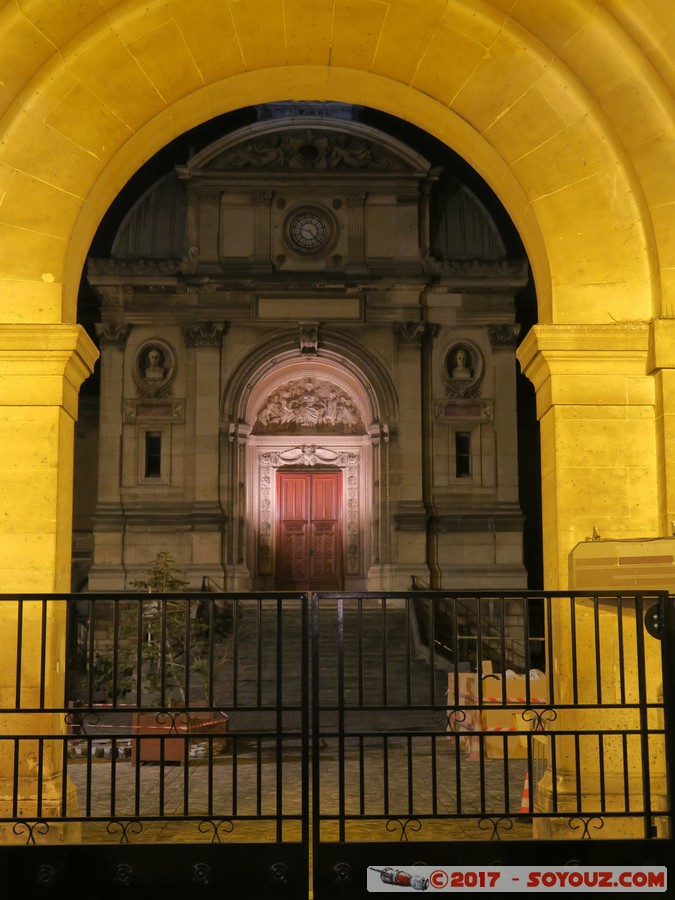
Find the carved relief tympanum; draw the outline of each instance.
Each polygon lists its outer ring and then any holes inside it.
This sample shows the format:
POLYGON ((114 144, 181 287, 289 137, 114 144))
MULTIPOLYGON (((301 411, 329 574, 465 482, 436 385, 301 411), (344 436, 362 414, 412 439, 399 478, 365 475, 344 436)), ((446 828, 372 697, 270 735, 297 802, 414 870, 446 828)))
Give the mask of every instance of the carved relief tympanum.
POLYGON ((306 378, 290 381, 273 391, 261 405, 253 432, 258 434, 277 433, 317 432, 322 433, 364 433, 364 426, 358 409, 348 394, 329 382, 312 378, 306 378))

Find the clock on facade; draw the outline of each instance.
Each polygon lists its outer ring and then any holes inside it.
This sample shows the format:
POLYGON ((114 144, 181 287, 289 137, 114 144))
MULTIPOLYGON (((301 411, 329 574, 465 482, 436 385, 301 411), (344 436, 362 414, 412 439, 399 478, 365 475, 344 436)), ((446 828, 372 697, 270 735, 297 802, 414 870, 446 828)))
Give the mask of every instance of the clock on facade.
POLYGON ((317 210, 305 210, 295 213, 288 219, 287 230, 288 237, 295 250, 307 253, 316 252, 326 247, 329 243, 332 232, 331 224, 326 216, 317 210))

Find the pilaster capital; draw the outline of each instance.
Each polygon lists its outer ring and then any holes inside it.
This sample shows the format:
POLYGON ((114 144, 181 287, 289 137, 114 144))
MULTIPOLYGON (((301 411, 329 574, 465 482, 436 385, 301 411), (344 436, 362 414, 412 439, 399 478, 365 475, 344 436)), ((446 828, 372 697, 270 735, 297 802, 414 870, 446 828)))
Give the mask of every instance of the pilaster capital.
POLYGON ((537 393, 537 411, 540 418, 552 405, 595 406, 653 405, 654 391, 652 379, 648 375, 648 363, 650 343, 650 325, 646 323, 619 323, 608 325, 559 325, 551 324, 535 325, 525 337, 516 352, 523 373, 533 384, 537 393))
POLYGON ((186 347, 219 347, 223 337, 228 331, 229 323, 199 322, 184 327, 182 331, 186 347))
POLYGON ((650 349, 648 370, 652 372, 656 370, 675 369, 675 318, 661 318, 652 320, 650 330, 650 349))
POLYGON ((106 322, 96 324, 96 333, 100 341, 101 347, 115 347, 121 350, 125 348, 128 336, 130 332, 130 325, 126 323, 106 322))
POLYGON ((73 418, 77 418, 77 394, 82 383, 92 373, 99 354, 95 345, 84 329, 78 325, 28 325, 0 325, 0 405, 13 406, 21 405, 62 406, 73 418))
POLYGON ((437 335, 440 329, 439 325, 432 323, 428 323, 416 321, 414 322, 408 321, 394 323, 394 332, 398 346, 421 346, 424 340, 433 340, 437 335))

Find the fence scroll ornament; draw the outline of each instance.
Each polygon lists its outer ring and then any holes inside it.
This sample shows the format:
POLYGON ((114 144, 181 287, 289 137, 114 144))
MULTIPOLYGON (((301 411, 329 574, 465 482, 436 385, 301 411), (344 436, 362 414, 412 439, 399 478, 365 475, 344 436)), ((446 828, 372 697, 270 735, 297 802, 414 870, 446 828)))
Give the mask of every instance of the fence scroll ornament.
POLYGON ((501 840, 502 836, 499 829, 509 831, 513 829, 513 822, 512 818, 508 816, 490 817, 489 816, 480 819, 477 824, 479 829, 483 831, 487 831, 491 830, 490 840, 501 840))
POLYGON ((113 819, 107 823, 106 829, 109 834, 113 835, 118 831, 120 835, 120 844, 129 844, 129 834, 140 835, 143 831, 143 822, 136 820, 129 820, 113 819))
POLYGON ((573 816, 569 818, 568 824, 570 829, 575 831, 582 829, 581 840, 591 840, 592 837, 590 831, 591 826, 598 831, 604 829, 604 820, 599 816, 573 816))
POLYGON ((412 832, 419 832, 422 828, 422 824, 420 820, 416 818, 401 819, 399 818, 390 818, 385 825, 388 832, 395 832, 399 828, 401 833, 399 839, 400 843, 409 841, 408 829, 412 832))
POLYGON ((19 820, 14 825, 12 830, 15 835, 20 836, 27 834, 26 844, 36 844, 35 836, 37 832, 38 835, 46 835, 49 831, 49 824, 42 820, 28 821, 30 820, 19 820))
POLYGON ((199 823, 199 829, 200 833, 207 833, 210 829, 214 832, 210 843, 221 843, 222 834, 229 834, 233 832, 235 826, 231 819, 222 819, 216 820, 210 819, 206 819, 199 823))

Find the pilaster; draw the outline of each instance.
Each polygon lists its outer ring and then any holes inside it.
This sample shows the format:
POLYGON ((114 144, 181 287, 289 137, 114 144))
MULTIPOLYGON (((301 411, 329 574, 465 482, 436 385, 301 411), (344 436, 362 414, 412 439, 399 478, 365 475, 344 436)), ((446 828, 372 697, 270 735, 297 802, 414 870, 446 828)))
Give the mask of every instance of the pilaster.
MULTIPOLYGON (((535 385, 541 433, 544 576, 546 589, 584 589, 573 566, 575 548, 590 546, 603 539, 629 539, 631 547, 640 536, 651 540, 658 536, 659 514, 654 378, 649 374, 650 330, 647 324, 618 323, 614 325, 581 326, 535 325, 516 352, 524 372, 535 385)), ((556 782, 553 786, 549 769, 536 787, 541 809, 563 811, 577 789, 579 758, 574 739, 564 735, 597 727, 598 713, 589 693, 597 685, 598 673, 615 673, 616 657, 605 626, 602 643, 592 640, 594 622, 592 604, 581 603, 575 615, 576 638, 565 603, 554 606, 549 624, 555 657, 546 661, 555 676, 557 702, 576 705, 576 685, 581 685, 579 703, 589 703, 589 708, 561 709, 549 730, 556 731, 556 782)), ((622 754, 612 747, 605 747, 602 773, 583 742, 585 787, 590 797, 598 784, 606 810, 623 809, 625 784, 630 782, 632 792, 639 781, 639 764, 629 770, 622 754)), ((537 822, 534 835, 546 839, 566 832, 565 818, 537 822)), ((630 824, 608 820, 602 834, 607 837, 633 837, 630 824)), ((627 648, 635 628, 634 616, 622 609, 619 616, 627 648)), ((601 622, 617 617, 613 606, 599 612, 601 622)), ((617 725, 625 725, 620 712, 614 711, 617 725)), ((608 578, 605 589, 617 587, 616 582, 608 578)), ((636 672, 636 660, 628 671, 636 672)))
MULTIPOLYGON (((61 592, 70 591, 74 433, 79 387, 93 370, 98 350, 81 327, 63 325, 0 325, 0 459, 3 511, 0 537, 3 554, 0 593, 61 592)), ((22 707, 61 707, 64 694, 64 635, 66 631, 66 605, 59 602, 48 603, 43 625, 41 603, 26 601, 21 612, 21 669, 17 685, 17 662, 14 644, 18 630, 19 607, 13 602, 4 603, 0 620, 0 706, 12 709, 20 692, 22 707), (40 672, 45 684, 40 688, 40 672)), ((27 816, 34 815, 38 795, 42 802, 42 816, 58 815, 75 800, 72 790, 63 791, 58 745, 47 743, 40 770, 36 770, 34 745, 27 741, 15 750, 7 743, 0 754, 0 816, 12 815, 5 799, 18 789, 20 807, 27 816)), ((26 713, 20 727, 26 734, 52 734, 63 728, 62 715, 34 716, 26 713)), ((17 839, 2 828, 2 838, 5 842, 17 839)), ((15 725, 7 720, 0 724, 0 732, 15 725)))
POLYGON ((223 337, 229 328, 226 323, 198 322, 185 326, 182 330, 187 352, 191 359, 194 382, 192 390, 194 405, 191 418, 194 431, 193 441, 187 443, 191 457, 194 510, 195 514, 200 503, 212 511, 206 522, 198 527, 196 514, 193 518, 192 541, 192 563, 201 566, 208 575, 221 584, 223 578, 222 561, 222 521, 219 498, 220 440, 221 350, 223 337))
POLYGON ((0 576, 0 592, 65 591, 70 589, 72 522, 73 445, 79 387, 92 371, 98 354, 93 343, 81 327, 65 325, 15 325, 0 326, 0 457, 3 518, 0 526, 4 562, 0 576))
POLYGON ((534 383, 541 437, 543 534, 544 540, 544 581, 547 589, 566 589, 568 582, 568 559, 573 546, 595 534, 615 538, 656 537, 659 533, 659 512, 654 379, 647 372, 649 353, 649 328, 647 324, 618 323, 614 325, 537 325, 529 332, 516 352, 524 374, 534 383))
POLYGON ((675 458, 675 318, 654 320, 651 324, 650 333, 650 349, 648 368, 655 381, 655 408, 659 482, 661 489, 659 493, 660 535, 671 535, 675 529, 675 458))

